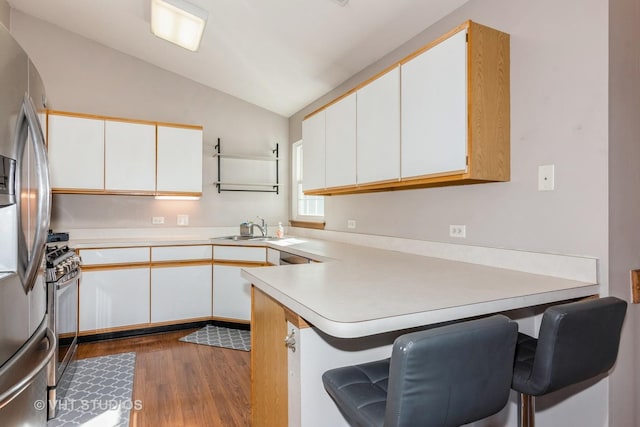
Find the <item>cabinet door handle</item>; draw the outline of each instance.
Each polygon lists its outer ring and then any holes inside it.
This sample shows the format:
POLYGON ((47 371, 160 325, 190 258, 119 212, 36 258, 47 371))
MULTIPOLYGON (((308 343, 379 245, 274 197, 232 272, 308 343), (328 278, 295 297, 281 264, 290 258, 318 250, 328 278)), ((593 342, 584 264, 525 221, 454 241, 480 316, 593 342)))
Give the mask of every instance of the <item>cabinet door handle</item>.
POLYGON ((295 352, 296 350, 295 330, 291 328, 291 332, 285 337, 284 342, 285 346, 289 348, 292 352, 295 352))

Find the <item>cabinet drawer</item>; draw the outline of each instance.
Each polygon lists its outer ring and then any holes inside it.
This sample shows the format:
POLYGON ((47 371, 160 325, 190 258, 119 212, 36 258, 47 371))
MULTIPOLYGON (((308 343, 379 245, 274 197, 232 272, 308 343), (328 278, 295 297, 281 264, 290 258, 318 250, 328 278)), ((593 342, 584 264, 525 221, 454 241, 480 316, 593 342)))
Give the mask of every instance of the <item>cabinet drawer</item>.
POLYGON ((196 246, 177 246, 155 247, 151 247, 151 259, 153 262, 164 261, 199 260, 211 260, 212 256, 212 249, 211 245, 200 245, 196 246))
POLYGON ((266 262, 266 248, 250 247, 226 246, 214 246, 214 259, 217 260, 241 261, 258 262, 266 262))
POLYGON ((150 258, 149 247, 136 247, 132 248, 115 248, 93 249, 82 249, 79 251, 84 266, 94 265, 117 264, 123 264, 149 262, 150 258))

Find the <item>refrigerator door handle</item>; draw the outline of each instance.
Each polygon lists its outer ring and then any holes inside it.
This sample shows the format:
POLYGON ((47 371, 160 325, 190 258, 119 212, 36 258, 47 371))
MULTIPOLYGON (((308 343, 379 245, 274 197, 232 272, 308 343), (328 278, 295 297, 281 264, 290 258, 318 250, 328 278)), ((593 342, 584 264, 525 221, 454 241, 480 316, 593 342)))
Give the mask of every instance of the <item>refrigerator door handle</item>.
MULTIPOLYGON (((25 292, 30 292, 35 285, 35 280, 44 253, 47 233, 50 224, 51 204, 51 191, 49 177, 47 156, 43 131, 37 116, 33 103, 27 94, 25 94, 18 124, 19 149, 21 153, 26 142, 30 131, 34 149, 35 170, 37 182, 37 206, 35 234, 33 241, 33 246, 30 251, 31 255, 29 259, 29 253, 20 254, 21 262, 19 262, 20 269, 25 269, 20 274, 25 292)), ((24 235, 19 238, 24 239, 24 235)))
POLYGON ((57 349, 57 340, 51 329, 47 327, 47 323, 45 320, 39 328, 26 343, 13 357, 9 362, 0 369, 0 378, 4 375, 27 354, 33 351, 34 347, 38 346, 45 337, 49 343, 49 348, 45 356, 25 376, 0 395, 0 409, 7 405, 13 400, 34 381, 36 377, 49 362, 54 355, 57 349))

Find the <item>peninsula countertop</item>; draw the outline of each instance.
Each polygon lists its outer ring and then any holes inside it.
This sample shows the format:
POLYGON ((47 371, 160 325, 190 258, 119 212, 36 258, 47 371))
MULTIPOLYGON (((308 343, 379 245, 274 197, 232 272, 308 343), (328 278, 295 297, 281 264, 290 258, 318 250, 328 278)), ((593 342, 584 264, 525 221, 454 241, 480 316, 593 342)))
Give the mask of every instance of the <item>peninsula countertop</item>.
POLYGON ((296 313, 323 332, 339 338, 354 338, 537 305, 598 294, 598 284, 512 270, 330 241, 305 239, 297 243, 284 246, 273 244, 268 246, 325 262, 297 265, 244 269, 241 274, 256 287, 296 313))

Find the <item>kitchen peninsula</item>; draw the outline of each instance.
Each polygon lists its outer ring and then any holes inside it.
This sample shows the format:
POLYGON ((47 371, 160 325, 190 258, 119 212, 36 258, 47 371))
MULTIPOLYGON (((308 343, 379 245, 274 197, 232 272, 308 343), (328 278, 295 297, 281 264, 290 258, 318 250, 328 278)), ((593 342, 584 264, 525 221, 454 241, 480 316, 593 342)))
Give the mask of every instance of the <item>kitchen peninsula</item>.
MULTIPOLYGON (((499 312, 503 312, 597 294, 599 289, 595 279, 596 259, 552 255, 548 261, 554 264, 578 265, 580 280, 569 279, 571 272, 562 273, 563 278, 483 265, 335 242, 299 239, 297 244, 287 246, 286 250, 314 259, 327 262, 244 270, 242 276, 253 284, 252 343, 252 416, 253 426, 286 425, 294 426, 347 425, 322 387, 321 374, 328 368, 389 357, 391 344, 396 337, 410 329, 499 312)), ((524 266, 539 254, 507 250, 520 260, 524 266)), ((478 259, 491 259, 492 248, 476 248, 481 254, 478 259)))

